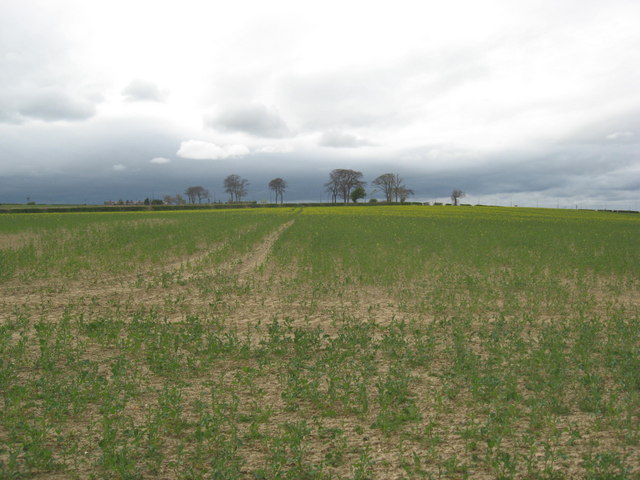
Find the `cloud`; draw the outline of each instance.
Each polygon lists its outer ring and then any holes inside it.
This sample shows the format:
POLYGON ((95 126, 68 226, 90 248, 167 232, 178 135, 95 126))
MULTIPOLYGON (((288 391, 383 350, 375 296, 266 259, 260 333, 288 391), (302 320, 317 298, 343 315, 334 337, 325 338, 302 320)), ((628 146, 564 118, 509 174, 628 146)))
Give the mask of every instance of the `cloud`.
POLYGON ((355 135, 334 130, 335 131, 324 132, 320 139, 319 145, 334 148, 355 148, 373 145, 373 143, 366 139, 358 137, 355 135))
POLYGON ((60 25, 60 9, 58 5, 43 3, 36 6, 27 2, 0 2, 0 30, 2 37, 0 44, 0 123, 20 125, 31 120, 49 122, 86 120, 96 115, 96 104, 103 100, 95 94, 100 91, 103 77, 95 76, 92 68, 73 55, 79 50, 73 45, 73 34, 60 25))
POLYGON ((171 160, 167 158, 161 157, 156 157, 152 159, 151 158, 150 163, 155 164, 166 164, 171 163, 171 160))
POLYGON ((37 120, 47 122, 70 121, 82 121, 93 117, 96 113, 96 104, 102 100, 99 96, 90 97, 84 95, 72 94, 59 88, 52 87, 33 91, 27 91, 10 88, 0 96, 0 123, 21 124, 29 120, 37 120))
POLYGON ((136 79, 129 83, 129 85, 122 90, 122 94, 127 102, 146 101, 152 101, 163 102, 167 95, 166 92, 160 90, 155 83, 143 80, 136 79))
POLYGON ((182 141, 177 155, 183 158, 206 160, 213 160, 244 156, 251 152, 246 146, 237 144, 220 146, 214 143, 190 139, 192 140, 182 141))
MULTIPOLYGON (((617 191, 634 187, 633 172, 619 170, 623 165, 637 166, 640 110, 638 55, 640 2, 628 0, 558 2, 539 0, 473 2, 468 0, 422 6, 367 5, 367 22, 363 22, 360 2, 332 2, 292 9, 290 2, 256 3, 229 2, 215 11, 226 19, 211 30, 209 8, 190 1, 160 6, 154 12, 157 22, 145 22, 147 10, 136 2, 109 2, 101 6, 76 0, 22 2, 0 1, 0 164, 1 175, 22 173, 26 186, 34 173, 53 185, 52 173, 62 172, 63 194, 72 196, 70 184, 79 171, 89 179, 138 190, 163 178, 171 195, 212 169, 210 162, 186 161, 175 155, 177 145, 184 158, 244 159, 223 161, 253 180, 254 172, 264 168, 271 175, 300 170, 300 182, 315 171, 341 167, 357 168, 373 178, 381 173, 400 171, 424 195, 457 187, 471 192, 546 191, 553 188, 582 192, 617 191), (125 172, 112 172, 113 161, 127 166, 125 172), (162 105, 164 87, 171 87, 171 94, 162 105), (620 174, 604 176, 614 163, 620 174), (420 186, 416 174, 434 182, 420 186), (154 158, 172 159, 170 164, 157 164, 154 158), (174 33, 167 36, 164 26, 171 23, 174 33), (370 140, 377 148, 360 148, 370 140)), ((327 180, 321 177, 302 186, 298 198, 304 199, 327 180)))
POLYGON ((276 113, 267 109, 263 104, 245 104, 227 107, 219 113, 208 120, 206 123, 211 127, 219 130, 231 132, 240 132, 260 137, 271 137, 278 138, 291 136, 292 133, 284 120, 276 113))
POLYGON ((24 118, 40 120, 49 122, 58 121, 76 121, 88 119, 95 115, 96 108, 94 103, 84 98, 78 96, 74 96, 60 89, 54 88, 37 91, 23 100, 17 110, 19 115, 24 118))
POLYGON ((607 140, 614 140, 631 137, 634 136, 634 132, 625 131, 621 131, 623 132, 614 132, 610 134, 609 133, 606 137, 607 140))
POLYGON ((382 72, 377 67, 357 70, 333 71, 305 75, 293 74, 283 77, 278 86, 278 101, 293 115, 299 125, 306 130, 349 127, 367 127, 379 124, 398 123, 398 91, 404 81, 403 76, 382 72))
POLYGON ((117 164, 113 165, 113 170, 116 171, 122 171, 126 170, 126 166, 122 164, 117 164))
POLYGON ((223 150, 226 152, 227 156, 237 157, 238 156, 243 156, 249 154, 250 150, 246 146, 239 144, 228 145, 223 147, 223 150))
POLYGON ((11 105, 10 106, 8 100, 4 99, 0 97, 0 123, 17 124, 22 123, 23 119, 11 105))
POLYGON ((293 151, 293 147, 291 145, 281 144, 279 145, 269 145, 258 148, 255 152, 264 153, 288 153, 293 151))

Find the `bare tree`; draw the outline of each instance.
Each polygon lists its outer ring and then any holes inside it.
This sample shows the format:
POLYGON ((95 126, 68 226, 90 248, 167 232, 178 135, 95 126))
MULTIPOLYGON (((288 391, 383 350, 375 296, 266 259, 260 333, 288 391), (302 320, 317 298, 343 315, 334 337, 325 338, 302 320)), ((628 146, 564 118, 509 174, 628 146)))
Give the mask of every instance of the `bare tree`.
POLYGON ((326 192, 330 194, 331 196, 331 203, 336 203, 339 192, 339 188, 338 185, 334 179, 330 179, 330 181, 325 184, 326 192))
POLYGON ((227 177, 224 181, 225 192, 229 193, 231 202, 240 202, 247 193, 247 188, 250 183, 246 180, 237 175, 233 174, 227 177))
POLYGON ((407 199, 410 196, 414 194, 414 191, 403 186, 401 186, 395 190, 397 196, 400 200, 401 203, 404 203, 407 199))
POLYGON ((461 198, 466 196, 466 193, 463 191, 458 189, 454 189, 451 194, 451 199, 455 206, 459 205, 458 204, 458 200, 461 198))
POLYGON ((189 203, 195 203, 196 193, 193 191, 194 187, 188 187, 184 192, 188 199, 189 203))
POLYGON ((390 173, 386 173, 379 176, 373 180, 372 184, 378 188, 384 195, 387 202, 390 203, 393 201, 395 180, 396 175, 390 173))
POLYGON ((393 178, 393 191, 396 203, 400 200, 401 202, 401 194, 406 188, 403 183, 403 179, 397 174, 395 174, 393 178))
POLYGON ((375 185, 385 196, 386 201, 390 203, 393 201, 398 202, 398 201, 402 202, 406 201, 407 197, 413 194, 413 190, 407 188, 404 184, 404 181, 398 174, 386 173, 376 178, 371 184, 375 185))
POLYGON ((202 203, 203 198, 204 199, 208 201, 206 202, 209 202, 210 195, 208 190, 203 188, 201 189, 203 190, 199 190, 197 194, 198 198, 198 203, 202 203))
POLYGON ((193 187, 188 187, 185 191, 190 203, 195 204, 196 198, 200 204, 202 199, 207 197, 209 192, 201 186, 191 186, 193 187))
POLYGON ((280 203, 283 204, 283 194, 287 187, 286 181, 279 177, 270 181, 268 185, 270 189, 274 191, 276 196, 275 200, 276 205, 278 202, 278 195, 280 198, 280 203))
POLYGON ((342 197, 344 203, 348 203, 349 201, 352 190, 358 187, 364 187, 367 183, 361 180, 363 175, 362 172, 348 169, 335 169, 330 174, 330 181, 324 185, 328 188, 327 189, 332 195, 332 199, 335 204, 338 196, 342 197))
POLYGON ((181 205, 186 203, 185 199, 179 194, 174 195, 176 196, 167 195, 163 197, 164 202, 169 205, 181 205))

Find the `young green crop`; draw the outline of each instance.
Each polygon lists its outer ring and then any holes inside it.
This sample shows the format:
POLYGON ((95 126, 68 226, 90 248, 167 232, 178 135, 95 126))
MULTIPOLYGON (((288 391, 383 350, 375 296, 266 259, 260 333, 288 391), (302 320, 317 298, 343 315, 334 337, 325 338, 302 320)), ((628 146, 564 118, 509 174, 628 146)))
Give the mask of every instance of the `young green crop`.
POLYGON ((161 266, 172 260, 179 261, 203 252, 210 256, 232 255, 246 249, 268 230, 281 223, 289 211, 279 209, 268 215, 259 210, 172 212, 29 214, 0 215, 0 281, 7 281, 17 275, 24 280, 57 276, 70 279, 83 278, 89 272, 101 274, 141 273, 155 266, 161 266))
POLYGON ((0 225, 0 478, 284 478, 334 479, 399 478, 640 478, 640 277, 640 220, 637 216, 597 212, 487 207, 365 206, 292 209, 166 212, 1 215, 0 225))

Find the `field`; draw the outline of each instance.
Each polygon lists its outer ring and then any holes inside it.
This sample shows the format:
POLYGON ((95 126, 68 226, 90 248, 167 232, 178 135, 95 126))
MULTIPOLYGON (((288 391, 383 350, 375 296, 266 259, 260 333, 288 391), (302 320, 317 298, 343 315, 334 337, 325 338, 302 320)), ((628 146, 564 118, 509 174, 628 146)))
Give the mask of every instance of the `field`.
POLYGON ((460 479, 640 479, 640 215, 522 208, 382 206, 260 209, 175 212, 0 214, 0 478, 74 479, 460 479))

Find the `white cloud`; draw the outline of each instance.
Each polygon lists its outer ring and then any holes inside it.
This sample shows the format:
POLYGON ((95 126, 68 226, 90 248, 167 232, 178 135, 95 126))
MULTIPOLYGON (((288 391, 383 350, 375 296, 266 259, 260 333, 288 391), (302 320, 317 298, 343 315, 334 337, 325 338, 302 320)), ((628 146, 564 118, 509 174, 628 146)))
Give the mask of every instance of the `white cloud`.
POLYGON ((238 144, 231 144, 233 145, 224 146, 223 149, 226 154, 233 157, 244 156, 250 153, 249 148, 244 145, 238 144))
POLYGON ((373 145, 369 140, 359 137, 355 135, 339 131, 330 131, 325 133, 320 137, 319 145, 334 148, 354 148, 373 145))
POLYGON ((126 166, 122 164, 117 164, 113 165, 113 170, 116 171, 122 171, 126 170, 126 166))
POLYGON ((150 163, 155 164, 166 164, 171 163, 171 160, 167 158, 161 157, 156 157, 152 159, 151 158, 150 163))
POLYGON ((616 140, 622 138, 626 138, 634 136, 634 132, 624 131, 622 132, 614 132, 606 136, 607 141, 608 140, 616 140))
POLYGON ((127 102, 144 101, 154 101, 161 102, 165 99, 167 95, 165 91, 161 91, 155 83, 137 79, 129 83, 128 86, 123 89, 122 94, 127 102))
POLYGON ((214 143, 191 139, 186 141, 181 142, 177 155, 183 158, 206 160, 213 160, 244 156, 251 152, 245 145, 236 144, 220 146, 214 143))
POLYGON ((264 153, 288 153, 293 151, 293 146, 286 144, 276 144, 274 145, 269 145, 258 148, 255 152, 264 153))

